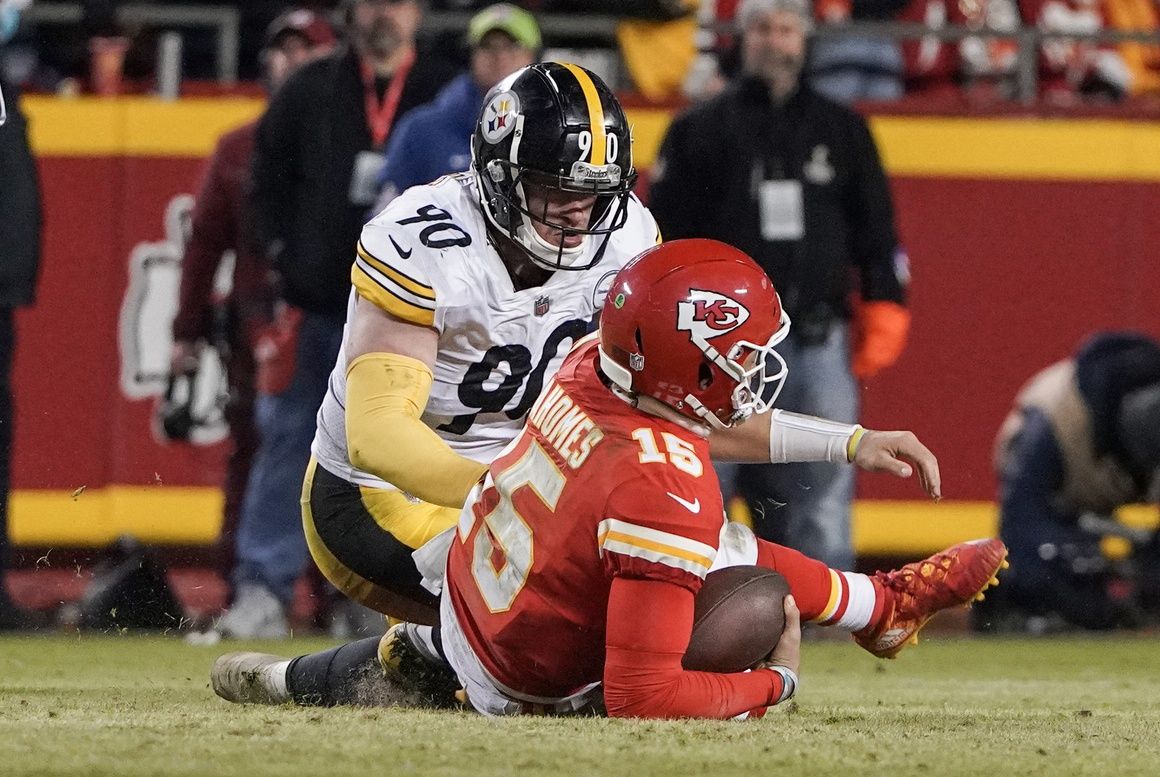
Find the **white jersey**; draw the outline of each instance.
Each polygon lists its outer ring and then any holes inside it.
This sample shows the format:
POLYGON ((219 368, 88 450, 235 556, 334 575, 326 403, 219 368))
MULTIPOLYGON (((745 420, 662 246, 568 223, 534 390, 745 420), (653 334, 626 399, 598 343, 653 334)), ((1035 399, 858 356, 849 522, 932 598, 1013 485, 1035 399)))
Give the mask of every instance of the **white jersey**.
MULTIPOLYGON (((346 317, 350 322, 357 294, 400 319, 439 331, 433 383, 423 419, 457 454, 489 464, 518 433, 526 414, 550 377, 554 375, 574 342, 595 329, 598 315, 615 273, 633 257, 660 241, 655 220, 635 196, 630 196, 626 225, 613 233, 599 263, 584 271, 556 271, 543 286, 516 291, 501 257, 490 243, 475 184, 470 174, 458 174, 407 190, 363 228, 352 276, 352 290, 346 317)), ((345 408, 348 325, 318 418, 312 453, 323 468, 356 484, 388 489, 391 485, 350 465, 345 432, 345 408)), ((589 237, 586 250, 593 251, 603 238, 589 237)))

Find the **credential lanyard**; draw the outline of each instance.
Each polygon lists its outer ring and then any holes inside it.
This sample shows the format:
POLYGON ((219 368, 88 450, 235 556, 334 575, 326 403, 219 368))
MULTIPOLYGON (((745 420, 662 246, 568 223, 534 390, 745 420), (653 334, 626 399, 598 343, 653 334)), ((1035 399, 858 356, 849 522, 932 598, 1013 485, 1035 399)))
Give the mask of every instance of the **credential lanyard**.
POLYGON ((381 101, 378 99, 375 87, 375 76, 372 68, 364 61, 359 60, 364 85, 365 107, 368 127, 375 149, 381 149, 393 125, 405 83, 415 60, 415 55, 412 51, 404 60, 400 62, 381 101))

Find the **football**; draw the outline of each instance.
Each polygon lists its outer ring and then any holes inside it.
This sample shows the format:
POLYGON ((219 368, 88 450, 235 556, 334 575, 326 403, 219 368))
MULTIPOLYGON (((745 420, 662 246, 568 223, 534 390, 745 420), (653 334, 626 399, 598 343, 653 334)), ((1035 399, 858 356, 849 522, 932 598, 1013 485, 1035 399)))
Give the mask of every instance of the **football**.
POLYGON ((785 625, 784 597, 791 592, 785 578, 773 570, 755 566, 737 566, 722 569, 709 573, 695 599, 694 622, 690 642, 683 661, 684 668, 690 670, 729 673, 744 671, 768 656, 779 640, 785 625))

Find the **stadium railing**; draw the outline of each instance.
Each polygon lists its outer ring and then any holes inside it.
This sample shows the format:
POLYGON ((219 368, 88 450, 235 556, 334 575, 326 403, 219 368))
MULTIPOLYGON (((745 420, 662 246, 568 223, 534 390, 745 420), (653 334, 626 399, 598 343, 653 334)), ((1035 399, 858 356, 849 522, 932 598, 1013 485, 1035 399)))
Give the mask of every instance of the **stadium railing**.
MULTIPOLYGON (((234 7, 192 5, 186 6, 162 6, 144 3, 125 3, 116 7, 116 20, 123 25, 147 25, 160 28, 208 27, 214 30, 216 39, 215 68, 218 82, 225 85, 237 83, 240 36, 240 11, 234 7)), ((38 24, 72 25, 81 23, 84 11, 81 4, 76 2, 58 3, 37 2, 30 6, 24 14, 31 21, 38 24)))
MULTIPOLYGON (((936 39, 943 42, 955 42, 971 38, 1007 40, 1018 44, 1014 71, 1016 99, 1025 104, 1032 104, 1038 96, 1038 59, 1044 41, 1061 40, 1106 44, 1133 42, 1160 45, 1160 31, 1134 32, 1111 30, 1071 34, 1044 31, 1030 25, 1011 29, 950 25, 934 28, 920 22, 889 21, 818 25, 813 35, 825 38, 860 37, 879 37, 902 41, 936 39)), ((145 24, 158 27, 210 27, 216 31, 216 70, 218 82, 229 86, 237 82, 238 68, 240 15, 237 8, 217 6, 161 6, 144 3, 126 3, 117 8, 117 20, 126 24, 145 24)), ((537 17, 546 39, 554 44, 564 41, 587 41, 615 48, 618 18, 610 15, 542 14, 537 17)), ((76 2, 48 3, 32 4, 27 13, 31 21, 49 24, 76 24, 83 16, 82 4, 76 2)), ((471 15, 464 12, 431 12, 424 18, 424 30, 434 33, 447 33, 465 30, 471 15)), ((735 32, 735 27, 730 22, 704 27, 711 34, 735 32)))

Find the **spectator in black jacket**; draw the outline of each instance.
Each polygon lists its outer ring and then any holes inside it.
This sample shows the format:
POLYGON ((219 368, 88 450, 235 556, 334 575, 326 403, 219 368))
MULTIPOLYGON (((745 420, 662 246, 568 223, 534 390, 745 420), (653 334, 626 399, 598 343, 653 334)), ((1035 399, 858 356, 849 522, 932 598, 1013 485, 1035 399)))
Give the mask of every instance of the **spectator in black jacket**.
MULTIPOLYGON (((805 0, 743 0, 737 16, 742 35, 743 75, 728 90, 674 120, 663 143, 650 196, 650 206, 666 239, 707 236, 735 245, 756 259, 772 278, 793 321, 791 335, 779 350, 791 367, 778 404, 785 409, 853 423, 858 415, 858 389, 854 377, 868 377, 895 361, 904 346, 910 318, 905 306, 905 274, 895 233, 891 196, 878 153, 865 121, 852 111, 815 93, 801 78, 810 15, 805 0), (851 308, 852 273, 860 277, 860 300, 851 308)), ((757 530, 767 539, 790 545, 839 569, 853 565, 849 519, 854 483, 851 469, 830 464, 795 464, 777 467, 745 465, 738 471, 737 486, 750 503, 757 530)))
POLYGON ((428 101, 456 72, 453 66, 416 48, 415 35, 423 13, 417 0, 349 0, 343 6, 350 46, 299 69, 276 94, 259 124, 253 170, 253 206, 257 237, 279 275, 283 302, 272 325, 256 346, 258 397, 254 414, 260 441, 243 502, 236 544, 235 601, 216 626, 221 636, 241 638, 278 637, 288 633, 286 610, 307 555, 298 502, 315 428, 315 420, 341 341, 356 245, 383 162, 382 150, 393 125, 408 109, 428 101))
POLYGON ((41 244, 41 204, 37 170, 29 146, 26 123, 15 92, 0 83, 0 104, 6 105, 6 118, 0 125, 0 630, 18 628, 26 623, 26 615, 11 602, 5 583, 5 572, 9 561, 7 519, 14 416, 11 377, 15 343, 14 310, 34 303, 41 244))

